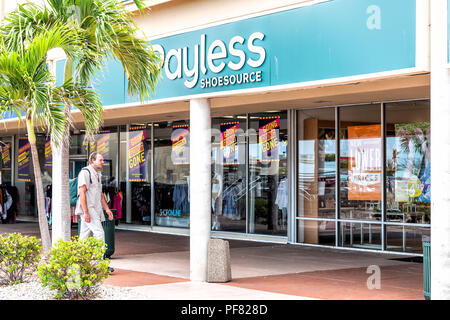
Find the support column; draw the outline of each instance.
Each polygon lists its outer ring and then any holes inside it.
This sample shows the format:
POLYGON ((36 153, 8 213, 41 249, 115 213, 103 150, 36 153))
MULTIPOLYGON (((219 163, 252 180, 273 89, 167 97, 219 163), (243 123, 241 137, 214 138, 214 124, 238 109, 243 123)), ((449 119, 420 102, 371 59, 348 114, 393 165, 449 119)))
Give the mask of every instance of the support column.
POLYGON ((431 221, 431 295, 432 299, 441 299, 446 300, 450 299, 450 256, 450 243, 449 239, 450 231, 450 107, 450 71, 447 67, 448 62, 447 35, 447 0, 433 0, 430 5, 431 9, 431 126, 432 130, 431 141, 431 185, 432 191, 431 202, 432 206, 431 221))
POLYGON ((208 242, 210 238, 211 222, 211 128, 210 105, 208 99, 195 99, 190 101, 190 208, 190 277, 191 281, 206 281, 207 277, 208 255, 208 242))

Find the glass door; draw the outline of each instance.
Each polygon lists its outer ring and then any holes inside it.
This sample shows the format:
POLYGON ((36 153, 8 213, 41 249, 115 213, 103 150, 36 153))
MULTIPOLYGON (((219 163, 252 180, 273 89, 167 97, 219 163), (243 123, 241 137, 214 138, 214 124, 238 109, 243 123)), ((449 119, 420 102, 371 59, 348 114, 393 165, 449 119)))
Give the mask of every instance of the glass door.
POLYGON ((248 132, 249 142, 249 182, 248 186, 249 202, 248 232, 251 233, 287 236, 287 230, 288 196, 287 165, 287 145, 288 141, 287 126, 287 111, 277 112, 251 114, 249 118, 249 128, 248 132))
POLYGON ((246 116, 229 116, 231 117, 216 118, 212 120, 212 184, 211 188, 212 224, 212 230, 238 232, 246 233, 246 145, 245 140, 246 116))

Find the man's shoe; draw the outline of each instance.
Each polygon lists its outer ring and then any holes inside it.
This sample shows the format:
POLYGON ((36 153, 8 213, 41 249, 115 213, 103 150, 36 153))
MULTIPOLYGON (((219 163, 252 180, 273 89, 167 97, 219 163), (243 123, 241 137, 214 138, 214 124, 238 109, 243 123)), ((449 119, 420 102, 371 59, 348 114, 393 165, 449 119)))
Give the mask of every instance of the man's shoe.
POLYGON ((108 267, 107 272, 109 273, 113 273, 114 272, 114 268, 110 267, 108 267))

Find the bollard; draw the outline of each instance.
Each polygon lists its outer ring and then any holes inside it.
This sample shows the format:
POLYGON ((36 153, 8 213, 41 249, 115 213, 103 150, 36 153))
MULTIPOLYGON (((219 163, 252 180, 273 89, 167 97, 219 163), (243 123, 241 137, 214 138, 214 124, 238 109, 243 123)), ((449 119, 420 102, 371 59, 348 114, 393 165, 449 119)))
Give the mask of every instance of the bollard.
POLYGON ((208 267, 207 282, 228 282, 232 280, 231 273, 231 265, 230 256, 229 245, 228 241, 223 240, 219 239, 210 239, 208 245, 208 267))

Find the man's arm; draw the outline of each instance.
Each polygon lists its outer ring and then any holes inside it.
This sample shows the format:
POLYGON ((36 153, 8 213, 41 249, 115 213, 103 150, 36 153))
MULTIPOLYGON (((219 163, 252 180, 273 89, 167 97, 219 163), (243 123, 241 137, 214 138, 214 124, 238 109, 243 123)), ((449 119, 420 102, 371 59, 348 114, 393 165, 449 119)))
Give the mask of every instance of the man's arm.
POLYGON ((103 193, 102 192, 101 199, 101 203, 103 208, 108 215, 109 219, 109 220, 113 220, 113 214, 109 208, 103 193))
POLYGON ((89 223, 90 221, 90 216, 87 205, 86 191, 87 191, 86 185, 81 185, 83 186, 79 187, 79 193, 80 203, 84 216, 85 222, 89 223))

